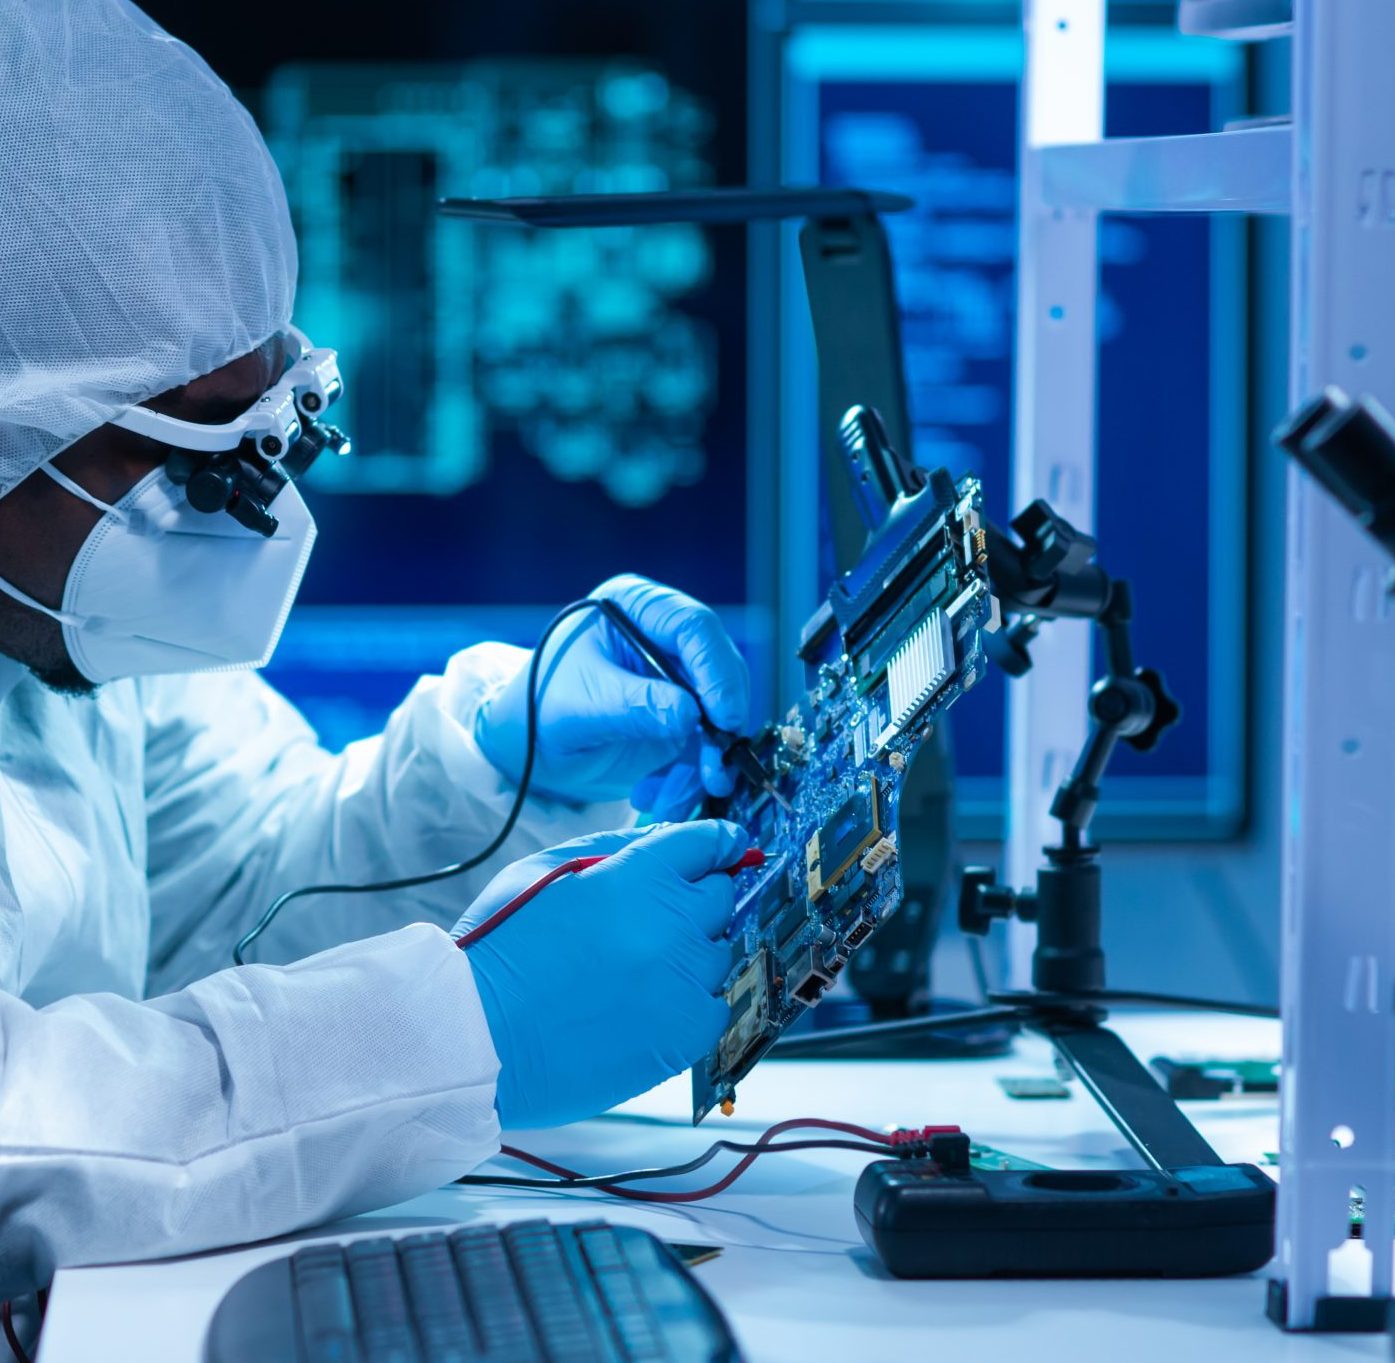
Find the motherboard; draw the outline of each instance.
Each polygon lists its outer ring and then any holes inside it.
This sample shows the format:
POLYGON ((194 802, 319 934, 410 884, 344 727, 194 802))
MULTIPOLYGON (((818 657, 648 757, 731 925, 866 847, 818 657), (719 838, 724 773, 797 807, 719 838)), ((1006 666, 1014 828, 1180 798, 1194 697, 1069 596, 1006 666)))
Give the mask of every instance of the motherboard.
POLYGON ((693 1123, 718 1107, 730 1113, 736 1085, 795 1020, 818 1003, 853 954, 899 906, 903 892, 898 840, 899 803, 911 758, 936 721, 986 670, 982 633, 998 628, 997 604, 990 589, 980 483, 937 471, 919 491, 897 497, 871 535, 857 565, 835 581, 827 599, 805 629, 800 648, 808 690, 779 722, 766 725, 752 742, 773 789, 743 778, 732 797, 710 811, 744 826, 765 855, 764 865, 738 874, 736 910, 729 933, 734 960, 724 988, 732 1019, 718 1045, 693 1068, 693 1123))

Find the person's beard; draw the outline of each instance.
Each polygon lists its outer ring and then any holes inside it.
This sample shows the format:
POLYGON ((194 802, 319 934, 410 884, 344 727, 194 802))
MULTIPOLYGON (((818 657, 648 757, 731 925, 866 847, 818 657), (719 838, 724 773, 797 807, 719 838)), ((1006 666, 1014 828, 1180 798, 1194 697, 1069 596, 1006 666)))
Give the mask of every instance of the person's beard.
POLYGON ((95 694, 97 687, 78 670, 67 651, 59 623, 6 598, 0 598, 0 653, 24 665, 42 685, 67 698, 87 698, 95 694))
POLYGON ((99 688, 83 675, 72 662, 68 661, 56 667, 42 668, 30 668, 31 672, 41 684, 58 694, 67 698, 91 698, 99 688))

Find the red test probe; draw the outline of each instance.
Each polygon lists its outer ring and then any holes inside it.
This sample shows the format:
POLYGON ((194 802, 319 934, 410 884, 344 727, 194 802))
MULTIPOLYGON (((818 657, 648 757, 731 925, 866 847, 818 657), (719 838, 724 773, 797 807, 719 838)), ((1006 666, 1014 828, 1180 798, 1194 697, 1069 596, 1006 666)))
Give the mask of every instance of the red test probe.
MULTIPOLYGON (((565 875, 577 873, 607 860, 610 854, 572 858, 553 868, 465 934, 456 939, 456 946, 466 949, 489 934, 551 884, 565 875)), ((753 848, 746 851, 736 863, 726 869, 726 873, 733 876, 742 870, 760 867, 765 864, 765 854, 759 849, 753 848)))

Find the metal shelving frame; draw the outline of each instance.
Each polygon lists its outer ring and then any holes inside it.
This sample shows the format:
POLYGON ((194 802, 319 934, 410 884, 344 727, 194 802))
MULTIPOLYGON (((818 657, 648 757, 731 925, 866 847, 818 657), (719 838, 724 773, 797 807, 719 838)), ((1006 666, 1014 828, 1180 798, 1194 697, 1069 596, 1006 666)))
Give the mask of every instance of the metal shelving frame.
MULTIPOLYGON (((1229 129, 1202 136, 1103 140, 1106 0, 1022 0, 1026 46, 1021 125, 1017 395, 1013 505, 1045 495, 1076 525, 1093 524, 1096 349, 1097 219, 1102 211, 1288 213, 1291 226, 1290 394, 1293 406, 1331 382, 1395 406, 1395 83, 1388 66, 1395 44, 1393 0, 1294 0, 1292 26, 1229 27, 1226 40, 1291 40, 1293 108, 1291 122, 1229 129)), ((1395 1229, 1395 608, 1378 551, 1324 492, 1294 468, 1289 472, 1285 639, 1282 1144, 1277 1253, 1270 1312, 1286 1328, 1382 1328, 1393 1282, 1391 1229, 1395 1229), (1364 1195, 1370 1252, 1371 1283, 1334 1287, 1331 1255, 1347 1243, 1351 1189, 1364 1195)), ((1049 799, 1085 735, 1090 642, 1084 628, 1056 627, 1037 642, 1035 670, 1011 692, 1009 881, 1028 884, 1051 829, 1049 799)), ((1018 959, 1031 944, 1018 936, 1018 959)))

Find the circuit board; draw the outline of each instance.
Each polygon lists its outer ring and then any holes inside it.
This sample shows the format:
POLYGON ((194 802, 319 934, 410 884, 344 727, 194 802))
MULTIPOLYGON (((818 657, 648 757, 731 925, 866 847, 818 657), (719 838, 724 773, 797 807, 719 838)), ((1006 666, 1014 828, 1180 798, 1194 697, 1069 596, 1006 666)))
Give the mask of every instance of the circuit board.
POLYGON ((854 568, 835 581, 827 600, 805 629, 800 648, 808 691, 779 722, 768 725, 754 738, 754 750, 781 798, 743 778, 732 798, 711 811, 744 826, 767 856, 763 867, 740 872, 732 926, 733 963, 724 988, 733 1018, 716 1047, 693 1068, 693 1123, 718 1106, 729 1112, 736 1085, 795 1020, 817 1003, 853 954, 900 904, 903 892, 898 843, 899 803, 910 760, 938 717, 985 674, 982 632, 997 628, 997 606, 990 590, 980 484, 970 476, 955 483, 942 472, 916 495, 899 497, 854 568))

